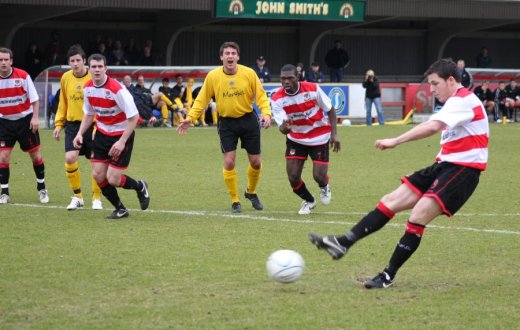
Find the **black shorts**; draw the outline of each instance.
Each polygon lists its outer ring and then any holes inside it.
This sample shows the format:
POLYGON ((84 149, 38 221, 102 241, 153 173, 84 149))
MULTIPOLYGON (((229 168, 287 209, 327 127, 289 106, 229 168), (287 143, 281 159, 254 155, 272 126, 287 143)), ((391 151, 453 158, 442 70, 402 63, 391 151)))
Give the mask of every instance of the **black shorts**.
POLYGON ((22 151, 27 152, 37 151, 40 147, 40 141, 39 130, 34 134, 30 128, 30 123, 33 115, 30 114, 25 117, 15 120, 9 120, 0 118, 0 149, 13 149, 14 145, 18 142, 22 151))
POLYGON ((93 142, 92 151, 92 155, 91 162, 105 162, 109 164, 109 166, 118 168, 122 169, 126 169, 129 165, 133 148, 135 132, 133 132, 129 138, 126 143, 125 148, 117 159, 112 157, 108 155, 108 153, 115 142, 117 142, 120 138, 120 136, 109 136, 102 133, 97 130, 93 142))
POLYGON ((218 133, 220 137, 221 149, 223 153, 236 150, 239 137, 241 141, 241 148, 246 149, 247 153, 253 155, 257 155, 261 153, 260 126, 257 115, 253 112, 252 112, 238 118, 219 117, 218 122, 218 133))
POLYGON ((444 214, 451 216, 457 212, 466 202, 475 190, 479 182, 480 170, 445 162, 441 162, 425 168, 404 177, 401 181, 409 187, 420 196, 433 198, 438 202, 441 207, 444 214))
POLYGON ((316 163, 329 164, 329 142, 322 145, 312 146, 305 145, 298 143, 286 138, 286 148, 285 159, 297 159, 306 160, 308 156, 316 163))
MULTIPOLYGON (((81 123, 80 121, 76 121, 72 122, 67 122, 65 129, 65 152, 78 150, 73 146, 73 141, 77 134, 81 123)), ((79 155, 84 155, 87 159, 91 158, 92 147, 93 143, 92 135, 93 133, 94 125, 91 125, 85 132, 83 135, 83 145, 79 151, 79 155)))

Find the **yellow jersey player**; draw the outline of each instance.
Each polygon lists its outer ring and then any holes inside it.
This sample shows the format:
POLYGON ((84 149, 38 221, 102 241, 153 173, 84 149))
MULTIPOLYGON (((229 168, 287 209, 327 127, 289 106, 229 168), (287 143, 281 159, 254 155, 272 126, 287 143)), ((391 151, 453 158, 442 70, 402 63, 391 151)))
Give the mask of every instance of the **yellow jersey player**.
POLYGON ((232 201, 232 213, 241 213, 241 206, 238 191, 238 179, 235 167, 236 151, 239 138, 241 142, 241 147, 247 150, 249 163, 247 172, 248 178, 247 186, 244 196, 252 202, 252 206, 257 210, 262 210, 263 206, 258 197, 256 189, 260 176, 262 166, 260 138, 260 127, 269 128, 271 121, 271 113, 269 101, 261 83, 255 72, 250 68, 238 64, 240 53, 239 45, 234 42, 224 42, 220 48, 220 58, 223 65, 209 72, 199 93, 185 120, 180 123, 177 129, 178 134, 185 134, 191 125, 199 118, 201 113, 214 97, 219 117, 217 129, 219 134, 222 153, 224 158, 223 171, 224 180, 232 201), (261 111, 260 116, 256 114, 252 107, 255 101, 261 111))
MULTIPOLYGON (((74 194, 70 203, 67 207, 67 210, 75 210, 84 206, 84 202, 81 187, 81 180, 78 159, 79 155, 84 155, 89 160, 91 156, 91 146, 93 131, 93 125, 86 131, 83 145, 81 149, 75 149, 72 142, 78 131, 83 117, 83 88, 86 82, 91 79, 91 75, 88 71, 86 64, 86 55, 83 49, 77 45, 70 47, 67 53, 67 57, 71 70, 67 71, 62 77, 60 83, 60 99, 55 121, 56 126, 53 132, 53 135, 56 141, 60 141, 60 132, 65 127, 65 164, 66 174, 69 184, 74 194)), ((102 209, 101 194, 101 190, 96 182, 93 178, 91 179, 93 192, 92 203, 92 209, 102 209)))

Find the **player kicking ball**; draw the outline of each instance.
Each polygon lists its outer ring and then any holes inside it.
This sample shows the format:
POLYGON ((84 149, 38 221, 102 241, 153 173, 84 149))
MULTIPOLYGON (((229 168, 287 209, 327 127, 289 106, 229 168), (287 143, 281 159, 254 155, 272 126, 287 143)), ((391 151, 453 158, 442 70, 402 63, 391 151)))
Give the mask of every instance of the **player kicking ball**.
POLYGON ((442 130, 441 149, 434 164, 402 178, 402 184, 395 190, 382 198, 374 209, 363 218, 349 231, 344 235, 332 236, 320 236, 314 233, 309 234, 310 241, 320 249, 324 249, 335 260, 342 258, 351 246, 361 239, 377 231, 387 224, 397 212, 412 209, 404 234, 397 245, 387 265, 382 272, 364 283, 365 288, 387 288, 393 285, 396 274, 401 267, 413 254, 418 248, 427 225, 438 216, 444 214, 450 217, 462 207, 472 194, 478 185, 480 173, 486 169, 488 157, 488 149, 489 129, 487 115, 482 103, 475 94, 461 85, 461 78, 456 64, 450 59, 441 59, 432 64, 425 74, 432 93, 444 106, 428 120, 397 137, 375 141, 375 147, 381 150, 390 149, 403 143, 428 137, 442 130))
POLYGON ((310 193, 301 177, 305 162, 309 155, 313 162, 313 176, 319 187, 321 202, 325 205, 330 204, 332 195, 329 183, 328 171, 329 157, 329 143, 335 153, 340 150, 340 142, 337 136, 337 122, 336 113, 329 98, 318 85, 314 83, 298 81, 296 67, 290 64, 282 66, 280 78, 283 86, 272 96, 271 101, 272 114, 282 133, 286 135, 286 169, 289 181, 294 193, 303 200, 298 213, 302 215, 310 214, 317 204, 314 196, 310 193))

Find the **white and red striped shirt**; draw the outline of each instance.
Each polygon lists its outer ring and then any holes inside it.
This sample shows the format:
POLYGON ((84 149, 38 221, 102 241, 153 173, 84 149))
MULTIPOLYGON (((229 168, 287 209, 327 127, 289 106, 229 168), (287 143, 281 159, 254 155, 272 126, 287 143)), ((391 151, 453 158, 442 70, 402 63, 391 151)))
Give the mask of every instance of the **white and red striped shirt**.
POLYGON ((464 166, 481 170, 485 170, 487 165, 488 155, 489 126, 486 112, 481 102, 476 95, 466 88, 460 87, 453 97, 450 97, 440 111, 432 115, 429 120, 437 120, 445 123, 447 127, 442 131, 441 140, 441 149, 436 158, 437 162, 448 162, 464 166))
POLYGON ((271 98, 271 105, 273 117, 279 126, 283 121, 288 119, 292 120, 292 125, 291 132, 286 136, 293 141, 305 145, 322 145, 329 141, 331 134, 331 126, 329 122, 327 114, 332 108, 331 100, 316 83, 304 82, 300 82, 297 91, 293 94, 288 94, 282 86, 271 98))
POLYGON ((138 111, 136 107, 132 96, 124 86, 113 78, 108 77, 106 82, 100 86, 95 86, 91 79, 84 85, 84 105, 83 110, 88 115, 95 115, 96 119, 95 125, 99 131, 106 135, 113 136, 118 136, 122 135, 126 127, 128 118, 138 115, 138 111))
POLYGON ((39 97, 29 74, 23 70, 13 67, 10 75, 6 77, 0 77, 0 118, 11 120, 17 120, 25 117, 33 112, 32 103, 38 101, 39 97))

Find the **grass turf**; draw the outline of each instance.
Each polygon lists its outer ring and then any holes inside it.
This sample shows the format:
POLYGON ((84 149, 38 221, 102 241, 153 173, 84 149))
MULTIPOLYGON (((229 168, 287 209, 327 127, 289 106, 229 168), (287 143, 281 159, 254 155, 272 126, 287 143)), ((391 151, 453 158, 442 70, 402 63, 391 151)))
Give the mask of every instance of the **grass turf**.
MULTIPOLYGON (((406 144, 393 150, 377 151, 373 146, 374 139, 398 135, 411 127, 406 127, 338 128, 343 151, 331 155, 330 171, 333 200, 329 206, 319 205, 310 216, 298 216, 300 201, 292 192, 285 175, 284 138, 275 127, 262 132, 264 166, 258 192, 265 207, 264 211, 255 211, 243 197, 243 214, 230 214, 231 203, 222 180, 222 161, 216 130, 192 128, 186 136, 178 136, 173 129, 139 129, 128 175, 148 180, 152 197, 150 210, 140 212, 135 192, 118 189, 123 201, 130 210, 130 218, 118 222, 103 219, 112 209, 105 199, 103 212, 90 210, 89 164, 81 158, 86 209, 71 212, 64 210, 71 195, 64 173, 63 142, 55 143, 49 130, 41 131, 42 151, 46 164, 46 180, 51 200, 48 205, 39 205, 32 168, 28 157, 16 148, 12 155, 10 188, 12 205, 0 205, 0 329, 402 329, 419 328, 442 329, 513 329, 520 323, 518 295, 520 259, 519 239, 518 162, 517 140, 520 135, 520 125, 492 125, 489 168, 483 173, 478 189, 459 214, 452 218, 440 217, 429 226, 419 249, 400 271, 392 289, 371 291, 363 289, 360 282, 378 272, 385 266, 406 223, 406 213, 399 215, 382 230, 358 243, 343 260, 335 262, 306 241, 309 230, 327 234, 343 233, 374 207, 380 197, 395 188, 404 174, 431 164, 438 150, 438 136, 406 144), (266 259, 273 251, 284 248, 294 249, 302 254, 306 262, 306 272, 298 282, 285 285, 270 281, 265 270, 266 259)), ((239 150, 237 160, 240 190, 245 188, 247 163, 245 151, 239 150)), ((308 161, 303 178, 313 194, 318 195, 308 161)))

